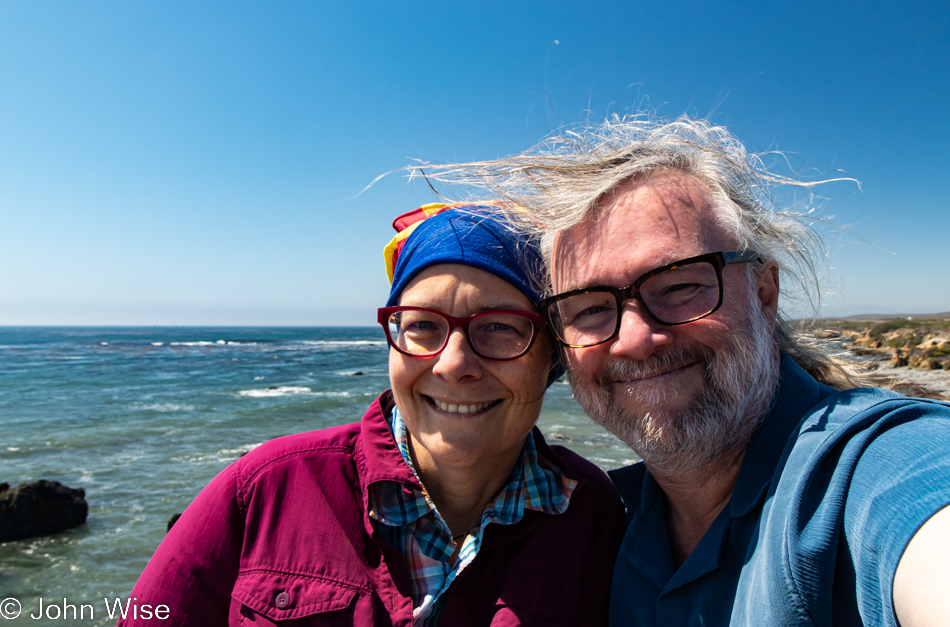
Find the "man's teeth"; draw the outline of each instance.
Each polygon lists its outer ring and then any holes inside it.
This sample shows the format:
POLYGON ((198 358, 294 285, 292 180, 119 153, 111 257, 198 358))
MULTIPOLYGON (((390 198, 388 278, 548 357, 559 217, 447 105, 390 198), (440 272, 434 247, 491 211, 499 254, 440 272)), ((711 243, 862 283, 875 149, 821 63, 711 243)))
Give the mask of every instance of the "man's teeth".
POLYGON ((484 403, 467 405, 461 404, 455 404, 447 403, 433 399, 438 407, 443 411, 451 413, 462 413, 460 414, 474 413, 482 410, 492 405, 492 402, 488 402, 484 403))

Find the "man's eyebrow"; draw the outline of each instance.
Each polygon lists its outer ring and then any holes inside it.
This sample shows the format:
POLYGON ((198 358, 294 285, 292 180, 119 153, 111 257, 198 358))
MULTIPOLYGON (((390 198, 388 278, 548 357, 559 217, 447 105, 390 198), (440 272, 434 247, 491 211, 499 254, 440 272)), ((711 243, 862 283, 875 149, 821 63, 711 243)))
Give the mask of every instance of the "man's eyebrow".
POLYGON ((575 291, 575 290, 590 289, 602 287, 623 287, 621 286, 615 286, 611 284, 611 282, 603 280, 598 280, 596 281, 591 281, 580 283, 574 283, 564 288, 553 292, 554 295, 575 291))
POLYGON ((557 294, 568 292, 581 289, 601 286, 606 284, 599 282, 585 282, 583 283, 577 283, 571 284, 566 287, 555 292, 557 294))

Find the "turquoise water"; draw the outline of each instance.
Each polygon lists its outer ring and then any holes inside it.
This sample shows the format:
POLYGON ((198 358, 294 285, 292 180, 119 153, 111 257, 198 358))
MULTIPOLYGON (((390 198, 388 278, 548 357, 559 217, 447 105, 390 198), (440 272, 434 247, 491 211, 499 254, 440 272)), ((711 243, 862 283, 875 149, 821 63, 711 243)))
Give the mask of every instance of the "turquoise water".
MULTIPOLYGON (((4 426, 0 448, 0 480, 14 485, 43 478, 85 489, 90 509, 87 525, 52 536, 0 544, 0 616, 6 599, 18 599, 24 613, 5 624, 62 625, 63 618, 30 619, 40 601, 91 607, 74 625, 112 625, 102 599, 125 598, 164 534, 169 517, 182 510, 213 476, 244 452, 273 437, 357 421, 371 401, 388 386, 387 347, 379 328, 175 328, 0 328, 0 423, 4 426)), ((539 424, 551 443, 564 444, 608 470, 635 461, 629 449, 586 418, 571 397, 569 386, 559 381, 548 392, 539 424)))

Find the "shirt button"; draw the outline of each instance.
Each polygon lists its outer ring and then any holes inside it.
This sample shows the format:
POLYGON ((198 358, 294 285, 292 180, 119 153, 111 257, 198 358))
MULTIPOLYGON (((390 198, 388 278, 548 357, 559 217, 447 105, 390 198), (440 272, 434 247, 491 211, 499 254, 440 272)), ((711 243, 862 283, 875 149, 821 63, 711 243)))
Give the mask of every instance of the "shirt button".
POLYGON ((290 603, 290 595, 285 591, 278 594, 275 599, 275 604, 277 608, 281 609, 285 609, 290 603))

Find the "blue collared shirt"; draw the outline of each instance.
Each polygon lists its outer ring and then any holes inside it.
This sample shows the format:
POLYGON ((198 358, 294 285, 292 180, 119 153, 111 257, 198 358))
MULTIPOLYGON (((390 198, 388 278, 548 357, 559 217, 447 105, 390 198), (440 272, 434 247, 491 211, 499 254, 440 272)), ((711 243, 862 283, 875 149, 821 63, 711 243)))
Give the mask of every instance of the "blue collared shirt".
POLYGON ((665 495, 642 463, 610 473, 627 506, 629 526, 616 563, 611 598, 611 625, 725 626, 896 625, 892 602, 893 577, 905 546, 925 520, 950 503, 950 404, 909 398, 881 389, 837 391, 814 380, 783 353, 781 386, 773 409, 750 442, 730 501, 680 568, 673 566, 664 508, 665 495))

